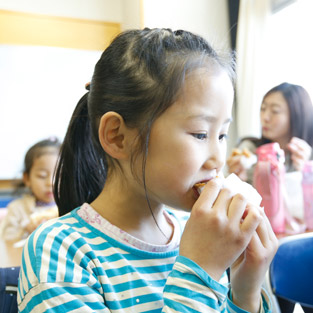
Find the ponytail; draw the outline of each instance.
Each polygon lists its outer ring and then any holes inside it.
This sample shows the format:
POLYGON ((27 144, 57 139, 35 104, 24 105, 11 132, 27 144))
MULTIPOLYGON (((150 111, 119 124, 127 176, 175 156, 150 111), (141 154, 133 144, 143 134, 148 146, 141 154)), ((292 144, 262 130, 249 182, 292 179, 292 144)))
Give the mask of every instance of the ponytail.
POLYGON ((86 202, 90 203, 99 195, 103 188, 105 182, 107 170, 106 169, 106 161, 104 157, 102 158, 99 154, 93 142, 91 134, 91 127, 88 115, 88 91, 79 101, 73 113, 65 138, 61 147, 60 156, 56 169, 54 188, 54 197, 59 210, 59 215, 62 216, 78 206, 86 202))

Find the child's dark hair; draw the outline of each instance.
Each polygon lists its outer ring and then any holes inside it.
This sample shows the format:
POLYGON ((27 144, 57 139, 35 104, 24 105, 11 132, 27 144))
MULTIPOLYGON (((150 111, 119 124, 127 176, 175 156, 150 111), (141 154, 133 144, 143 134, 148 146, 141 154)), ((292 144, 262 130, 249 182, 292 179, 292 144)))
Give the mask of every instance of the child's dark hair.
MULTIPOLYGON (((136 157, 137 153, 144 151, 146 158, 148 151, 148 144, 151 125, 168 107, 174 103, 187 75, 197 69, 205 67, 213 74, 221 69, 226 70, 234 83, 234 66, 232 58, 225 60, 218 56, 212 47, 201 37, 186 31, 181 30, 173 31, 169 29, 150 29, 146 28, 142 30, 129 30, 118 35, 103 53, 100 59, 96 64, 89 91, 79 101, 71 119, 61 150, 60 158, 56 173, 54 189, 54 196, 59 209, 59 214, 62 215, 85 202, 91 203, 100 193, 111 170, 118 167, 118 163, 104 152, 100 145, 98 138, 98 129, 101 116, 110 110, 120 114, 127 126, 138 129, 139 135, 139 144, 133 149, 132 162, 136 157)), ((145 158, 143 162, 143 182, 144 180, 145 158)))
MULTIPOLYGON (((35 159, 45 154, 50 153, 57 153, 58 155, 60 148, 61 144, 59 140, 57 138, 53 137, 54 138, 50 138, 42 140, 36 143, 28 149, 24 158, 23 173, 29 175, 35 159)), ((25 186, 25 185, 22 181, 17 187, 15 193, 20 193, 20 192, 25 186)))

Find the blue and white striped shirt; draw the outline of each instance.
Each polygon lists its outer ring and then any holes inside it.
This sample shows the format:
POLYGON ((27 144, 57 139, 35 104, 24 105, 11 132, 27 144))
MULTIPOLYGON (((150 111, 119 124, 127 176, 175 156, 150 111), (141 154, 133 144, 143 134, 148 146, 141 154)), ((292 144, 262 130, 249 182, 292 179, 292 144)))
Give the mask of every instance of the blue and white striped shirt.
MULTIPOLYGON (((220 282, 215 281, 201 268, 189 259, 178 255, 178 248, 161 252, 144 251, 115 239, 91 225, 81 218, 75 209, 67 215, 47 222, 36 230, 29 238, 24 249, 18 289, 18 306, 20 312, 100 312, 149 312, 153 313, 168 312, 247 312, 235 306, 227 296, 229 290, 227 286, 227 275, 223 276, 220 282)), ((269 312, 267 302, 263 295, 263 303, 261 312, 269 312)))

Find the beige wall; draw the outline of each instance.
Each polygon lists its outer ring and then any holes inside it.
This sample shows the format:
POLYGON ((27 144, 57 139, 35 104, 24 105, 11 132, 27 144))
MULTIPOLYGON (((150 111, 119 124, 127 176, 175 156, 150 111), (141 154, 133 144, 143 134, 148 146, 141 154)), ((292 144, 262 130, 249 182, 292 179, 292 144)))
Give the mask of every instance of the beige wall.
POLYGON ((174 29, 183 28, 198 33, 213 43, 216 47, 229 48, 229 33, 227 5, 227 0, 0 0, 0 9, 7 10, 74 18, 120 23, 123 29, 146 27, 169 27, 174 29))
POLYGON ((122 4, 123 0, 0 0, 0 9, 33 13, 56 16, 80 18, 113 22, 120 22, 122 19, 122 4))

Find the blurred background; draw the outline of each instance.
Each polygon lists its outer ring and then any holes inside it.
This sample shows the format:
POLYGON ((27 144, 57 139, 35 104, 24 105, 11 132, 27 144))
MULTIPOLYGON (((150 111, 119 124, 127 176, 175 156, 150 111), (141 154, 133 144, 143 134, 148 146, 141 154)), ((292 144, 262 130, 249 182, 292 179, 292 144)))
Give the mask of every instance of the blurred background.
POLYGON ((234 111, 234 121, 231 128, 229 142, 229 152, 241 136, 260 135, 259 112, 262 97, 268 89, 284 81, 303 85, 313 97, 313 86, 310 78, 313 67, 313 49, 310 31, 313 27, 312 13, 313 1, 307 0, 140 0, 27 0, 0 0, 0 160, 0 188, 5 189, 11 181, 21 177, 23 158, 27 149, 35 142, 47 137, 57 137, 63 139, 72 111, 79 99, 85 93, 85 84, 90 81, 94 66, 103 50, 120 31, 132 28, 155 27, 166 27, 174 29, 185 29, 202 35, 219 51, 232 51, 236 53, 238 78, 234 111))

